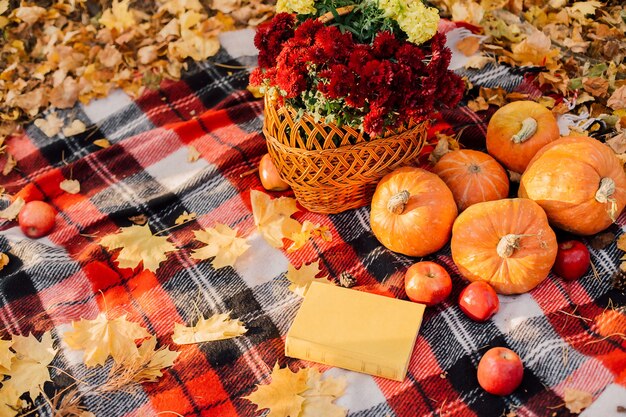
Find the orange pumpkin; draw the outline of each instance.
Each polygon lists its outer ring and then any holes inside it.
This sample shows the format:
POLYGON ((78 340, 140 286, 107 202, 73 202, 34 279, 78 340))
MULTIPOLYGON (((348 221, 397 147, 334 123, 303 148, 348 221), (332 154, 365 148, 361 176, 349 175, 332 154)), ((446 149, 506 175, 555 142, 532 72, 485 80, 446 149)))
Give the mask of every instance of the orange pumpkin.
POLYGON ((451 192, 443 181, 436 175, 423 169, 408 167, 398 169, 382 178, 377 187, 372 200, 370 220, 372 231, 379 241, 390 250, 410 256, 424 256, 435 252, 445 245, 449 239, 452 225, 457 215, 457 207, 451 192))
POLYGON ((539 205, 531 200, 517 198, 478 203, 467 208, 455 221, 452 232, 451 249, 453 260, 464 277, 471 281, 486 281, 500 294, 517 294, 527 292, 543 281, 548 275, 554 263, 557 252, 557 245, 555 233, 550 227, 545 213, 539 205))
POLYGON ((501 199, 508 197, 509 187, 509 181, 505 170, 490 156, 482 152, 471 150, 458 150, 446 154, 433 166, 433 172, 441 178, 451 190, 460 212, 464 210, 469 206, 481 202, 501 199))
POLYGON ((551 111, 542 105, 532 101, 516 101, 502 107, 494 113, 488 125, 486 136, 486 144, 488 152, 503 165, 510 170, 520 174, 524 172, 529 162, 540 149, 547 144, 559 138, 559 129, 555 118, 551 111))
POLYGON ((594 139, 586 137, 566 137, 553 142, 542 149, 531 162, 526 171, 521 178, 519 196, 535 200, 546 212, 549 220, 555 226, 578 235, 593 235, 605 229, 614 222, 626 205, 626 175, 619 160, 610 148, 594 139))

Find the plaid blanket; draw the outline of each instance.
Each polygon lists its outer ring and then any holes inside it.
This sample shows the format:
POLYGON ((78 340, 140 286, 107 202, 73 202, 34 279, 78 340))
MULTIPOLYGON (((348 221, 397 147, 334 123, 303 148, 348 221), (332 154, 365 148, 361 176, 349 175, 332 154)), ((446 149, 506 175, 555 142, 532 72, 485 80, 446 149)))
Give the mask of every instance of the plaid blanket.
MULTIPOLYGON (((59 351, 50 369, 54 384, 45 384, 49 394, 73 382, 60 368, 72 375, 86 392, 105 378, 108 368, 86 369, 80 353, 65 346, 61 337, 73 319, 94 318, 100 311, 141 323, 164 344, 183 353, 157 383, 145 383, 138 392, 85 397, 85 406, 97 416, 195 415, 220 417, 260 415, 251 402, 240 398, 251 393, 259 383, 266 383, 273 364, 318 367, 329 375, 346 377, 349 388, 339 401, 351 417, 404 416, 567 416, 563 398, 565 389, 572 388, 592 392, 595 402, 580 415, 597 417, 620 416, 626 403, 626 341, 615 334, 626 331, 608 312, 626 302, 626 296, 611 288, 610 279, 617 269, 620 253, 613 243, 603 250, 591 250, 597 277, 590 272, 577 282, 566 282, 552 275, 530 294, 500 297, 501 311, 487 323, 477 324, 463 315, 455 301, 464 285, 447 247, 427 258, 445 266, 453 278, 454 291, 445 303, 427 310, 404 383, 284 358, 284 338, 302 300, 287 289, 286 267, 320 260, 321 269, 333 278, 345 270, 357 278, 359 289, 390 293, 403 298, 403 273, 415 260, 382 248, 369 228, 369 207, 329 216, 300 211, 297 218, 327 225, 334 236, 331 242, 316 242, 292 254, 271 248, 255 230, 248 191, 261 188, 257 175, 240 176, 255 167, 266 149, 261 130, 264 107, 246 91, 248 72, 237 67, 253 63, 250 32, 231 33, 223 39, 224 49, 211 62, 192 66, 184 80, 150 91, 134 102, 118 91, 104 100, 58 113, 68 119, 78 118, 94 128, 76 136, 49 138, 33 125, 7 145, 17 159, 17 168, 1 181, 9 192, 50 202, 59 212, 55 229, 47 238, 27 240, 13 223, 0 224, 0 251, 9 253, 10 263, 0 274, 0 316, 5 332, 38 335, 50 329, 59 351), (171 242, 183 249, 172 253, 157 271, 118 269, 109 252, 97 243, 100 238, 130 224, 129 217, 145 214, 153 231, 168 229, 183 211, 198 213, 197 220, 169 232, 171 242), (486 393, 478 386, 475 369, 482 354, 493 346, 508 346, 518 353, 526 366, 522 386, 512 395, 500 398, 486 393), (232 267, 214 270, 208 261, 193 260, 189 250, 201 245, 193 240, 192 230, 212 226, 218 221, 239 229, 252 246, 232 267), (248 326, 248 334, 234 339, 178 347, 171 342, 173 322, 194 323, 198 316, 229 311, 248 326), (59 189, 59 182, 67 177, 81 180, 81 193, 72 196, 59 189), (202 158, 190 164, 187 159, 189 144, 199 151, 202 158), (112 146, 104 149, 93 144, 95 138, 107 138, 112 146)), ((482 146, 489 112, 475 113, 463 106, 443 113, 431 131, 463 132, 462 142, 482 146)), ((523 89, 523 76, 497 68, 500 84, 523 89)), ((467 75, 475 80, 493 82, 494 76, 484 72, 467 75)), ((623 215, 611 229, 618 235, 626 222, 623 215)), ((51 415, 40 396, 40 415, 51 415)))

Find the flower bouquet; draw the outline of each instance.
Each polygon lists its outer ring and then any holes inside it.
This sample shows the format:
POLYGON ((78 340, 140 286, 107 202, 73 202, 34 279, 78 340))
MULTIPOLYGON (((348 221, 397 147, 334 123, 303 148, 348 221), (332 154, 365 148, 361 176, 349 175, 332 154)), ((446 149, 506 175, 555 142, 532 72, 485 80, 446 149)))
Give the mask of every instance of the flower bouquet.
POLYGON ((439 17, 436 9, 427 7, 419 0, 278 0, 276 17, 258 28, 254 43, 259 50, 259 66, 251 73, 251 84, 260 87, 265 94, 265 117, 264 130, 270 154, 283 179, 291 185, 300 203, 311 211, 333 213, 369 204, 377 180, 399 166, 414 163, 424 144, 428 119, 438 108, 455 106, 464 92, 464 81, 448 70, 450 52, 445 46, 445 36, 437 32, 439 17))

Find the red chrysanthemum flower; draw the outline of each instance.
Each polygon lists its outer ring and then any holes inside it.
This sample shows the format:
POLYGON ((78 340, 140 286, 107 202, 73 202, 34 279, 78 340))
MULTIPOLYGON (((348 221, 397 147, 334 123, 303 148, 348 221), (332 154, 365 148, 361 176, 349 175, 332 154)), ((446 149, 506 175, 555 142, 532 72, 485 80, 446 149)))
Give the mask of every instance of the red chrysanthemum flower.
POLYGON ((373 42, 372 48, 375 57, 379 59, 385 59, 389 58, 393 56, 400 45, 400 43, 392 33, 388 31, 384 31, 377 34, 373 42))
POLYGON ((381 107, 372 107, 369 112, 364 118, 363 123, 363 127, 366 132, 372 136, 377 136, 381 134, 385 126, 385 116, 387 111, 381 107))
POLYGON ((276 57, 280 54, 283 45, 286 41, 294 36, 294 31, 295 17, 287 13, 281 13, 276 15, 273 19, 268 22, 264 23, 258 27, 254 40, 255 45, 259 51, 259 59, 258 57, 259 66, 263 68, 269 68, 276 65, 276 57))
POLYGON ((405 65, 419 72, 423 71, 425 67, 424 61, 424 54, 421 48, 415 45, 406 42, 400 46, 395 53, 395 57, 398 63, 405 65))
POLYGON ((319 75, 327 78, 330 82, 321 84, 318 89, 329 98, 334 99, 347 97, 355 88, 355 75, 346 65, 340 64, 333 65, 327 70, 319 75))
POLYGON ((323 58, 326 62, 345 63, 346 60, 354 43, 351 32, 343 33, 335 26, 331 27, 325 27, 316 33, 316 40, 315 47, 321 50, 323 58))
POLYGON ((368 62, 373 60, 374 58, 369 45, 355 44, 352 49, 349 56, 348 65, 350 69, 356 72, 360 71, 368 62))
POLYGON ((294 35, 294 39, 297 44, 301 46, 312 46, 315 42, 315 37, 318 31, 326 27, 319 20, 315 19, 308 19, 296 28, 294 35))

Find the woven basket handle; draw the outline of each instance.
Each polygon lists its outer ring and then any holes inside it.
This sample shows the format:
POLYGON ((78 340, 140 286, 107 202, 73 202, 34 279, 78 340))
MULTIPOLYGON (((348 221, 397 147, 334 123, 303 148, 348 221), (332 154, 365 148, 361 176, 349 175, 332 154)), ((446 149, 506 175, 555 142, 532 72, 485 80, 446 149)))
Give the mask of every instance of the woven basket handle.
MULTIPOLYGON (((341 16, 345 15, 351 12, 356 6, 354 5, 351 5, 347 6, 341 7, 335 10, 340 17, 341 16)), ((334 15, 332 12, 328 12, 318 18, 319 21, 324 24, 334 19, 334 15)))

